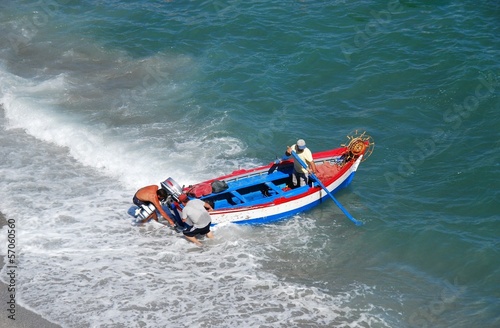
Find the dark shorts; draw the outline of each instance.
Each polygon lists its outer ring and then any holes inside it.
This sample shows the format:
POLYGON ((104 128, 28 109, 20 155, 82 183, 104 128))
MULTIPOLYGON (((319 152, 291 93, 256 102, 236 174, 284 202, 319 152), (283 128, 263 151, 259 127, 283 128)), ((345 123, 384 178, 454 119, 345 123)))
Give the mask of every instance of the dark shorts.
POLYGON ((133 203, 138 206, 141 207, 143 205, 147 205, 151 203, 149 202, 144 202, 140 200, 134 195, 133 199, 133 203))
POLYGON ((195 228, 194 225, 191 229, 183 231, 183 234, 186 236, 190 237, 194 237, 199 234, 201 235, 205 235, 210 232, 210 224, 211 226, 210 222, 208 225, 202 228, 195 228))

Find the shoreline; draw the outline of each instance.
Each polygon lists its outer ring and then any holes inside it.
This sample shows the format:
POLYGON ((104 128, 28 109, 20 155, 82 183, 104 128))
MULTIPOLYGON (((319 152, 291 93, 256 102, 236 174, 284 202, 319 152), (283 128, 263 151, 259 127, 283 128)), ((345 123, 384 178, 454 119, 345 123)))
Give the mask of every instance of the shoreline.
MULTIPOLYGON (((15 321, 9 318, 10 313, 7 310, 6 305, 8 300, 10 300, 10 294, 8 291, 8 286, 2 281, 0 281, 0 297, 2 308, 0 318, 0 327, 23 328, 31 328, 35 327, 40 328, 61 328, 63 327, 45 319, 40 315, 20 305, 16 302, 15 313, 15 321)), ((3 228, 7 223, 5 216, 0 211, 0 228, 3 228)), ((3 255, 0 259, 0 266, 2 269, 5 265, 4 259, 3 255)), ((2 278, 6 279, 5 273, 2 278)))

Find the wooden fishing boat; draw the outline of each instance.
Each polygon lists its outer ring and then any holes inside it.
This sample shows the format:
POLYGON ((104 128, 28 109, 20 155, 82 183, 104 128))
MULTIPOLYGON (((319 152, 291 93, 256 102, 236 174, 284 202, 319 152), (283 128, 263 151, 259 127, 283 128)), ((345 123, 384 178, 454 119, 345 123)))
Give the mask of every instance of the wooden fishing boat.
MULTIPOLYGON (((161 183, 161 187, 166 190, 169 196, 164 205, 165 210, 178 225, 182 226, 180 219, 182 208, 178 201, 180 194, 185 193, 191 198, 198 198, 210 203, 214 209, 210 213, 213 224, 231 223, 246 224, 263 224, 278 221, 308 210, 331 198, 354 223, 360 226, 361 222, 354 219, 333 196, 334 193, 350 184, 361 162, 367 158, 373 150, 374 144, 371 137, 364 133, 356 134, 348 137, 348 142, 338 148, 313 153, 313 159, 317 168, 317 174, 310 174, 309 184, 301 187, 291 188, 291 179, 294 160, 300 160, 296 154, 257 168, 237 170, 229 174, 188 186, 181 187, 175 180, 170 177, 161 183)), ((132 215, 139 218, 148 216, 148 211, 133 206, 128 212, 132 215)))

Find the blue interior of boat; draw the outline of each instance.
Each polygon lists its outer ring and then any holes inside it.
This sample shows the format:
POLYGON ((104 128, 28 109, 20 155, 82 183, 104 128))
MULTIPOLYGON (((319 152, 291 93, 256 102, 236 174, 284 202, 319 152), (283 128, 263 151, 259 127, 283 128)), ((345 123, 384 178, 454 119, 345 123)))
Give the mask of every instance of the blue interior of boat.
POLYGON ((222 208, 244 206, 250 206, 262 203, 264 198, 268 201, 272 201, 274 198, 284 196, 285 192, 281 189, 286 188, 291 179, 292 165, 288 165, 280 167, 274 167, 270 170, 256 172, 252 175, 246 175, 240 178, 230 179, 226 180, 229 188, 222 192, 216 194, 212 194, 202 197, 203 200, 210 200, 214 202, 216 208, 222 208))
MULTIPOLYGON (((232 208, 242 206, 251 206, 260 204, 270 202, 277 198, 282 197, 289 198, 304 193, 311 186, 305 186, 291 189, 287 188, 291 183, 291 176, 293 169, 293 163, 286 163, 284 164, 274 165, 268 170, 258 171, 250 175, 245 174, 240 177, 226 180, 229 188, 222 192, 215 194, 209 194, 200 198, 206 201, 212 201, 214 204, 214 208, 232 208)), ((321 162, 328 161, 333 164, 338 164, 339 156, 327 159, 322 159, 321 162)))

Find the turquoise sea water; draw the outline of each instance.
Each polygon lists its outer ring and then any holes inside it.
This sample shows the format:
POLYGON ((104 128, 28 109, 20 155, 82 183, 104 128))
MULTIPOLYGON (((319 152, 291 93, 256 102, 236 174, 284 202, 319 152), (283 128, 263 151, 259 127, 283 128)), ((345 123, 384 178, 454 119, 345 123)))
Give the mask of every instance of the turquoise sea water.
MULTIPOLYGON (((0 5, 0 198, 0 211, 16 225, 17 302, 63 327, 358 327, 500 327, 499 109, 500 5, 497 1, 213 1, 71 1, 67 0, 3 1, 0 5), (185 185, 243 168, 266 164, 282 154, 286 146, 303 137, 313 152, 338 147, 355 131, 365 131, 375 139, 375 152, 361 164, 352 184, 336 196, 352 215, 366 224, 356 228, 332 202, 277 224, 256 227, 227 225, 215 228, 216 239, 200 250, 169 231, 132 227, 126 213, 136 188, 172 177, 185 185)), ((7 256, 7 228, 0 233, 2 255, 7 256)), ((9 280, 4 266, 0 279, 9 280)))

